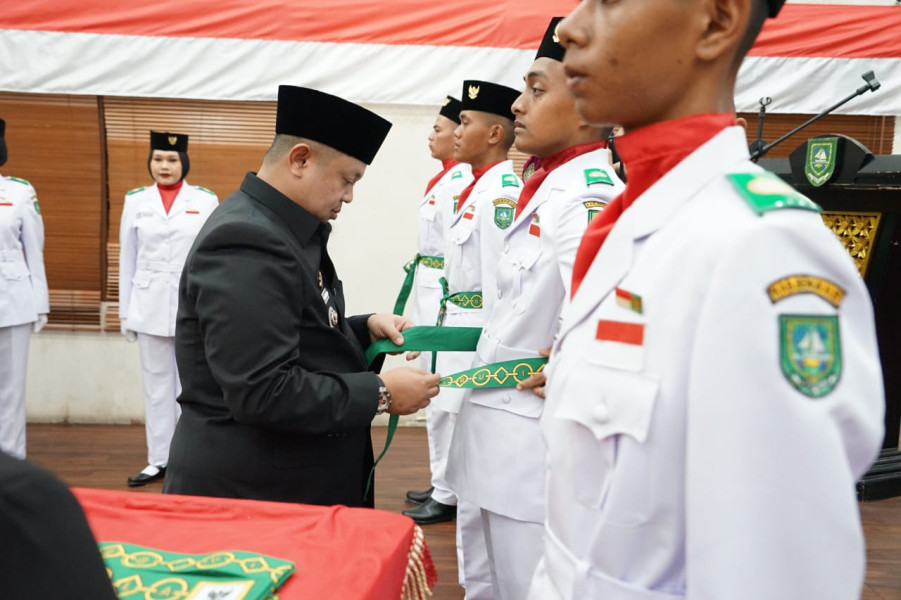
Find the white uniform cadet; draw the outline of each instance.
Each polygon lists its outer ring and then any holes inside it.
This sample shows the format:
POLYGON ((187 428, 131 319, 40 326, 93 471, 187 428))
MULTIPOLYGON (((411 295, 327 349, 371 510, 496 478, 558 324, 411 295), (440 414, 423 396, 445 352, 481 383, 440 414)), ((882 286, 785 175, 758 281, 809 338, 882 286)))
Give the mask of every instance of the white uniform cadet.
MULTIPOLYGON (((610 165, 606 148, 579 155, 550 172, 505 235, 497 276, 497 296, 484 327, 472 368, 514 359, 539 357, 539 350, 550 347, 558 330, 560 311, 569 289, 576 252, 589 219, 624 188, 610 165)), ((448 478, 462 501, 479 506, 486 539, 490 539, 489 553, 496 597, 500 600, 524 599, 542 551, 544 514, 545 450, 538 423, 545 402, 531 391, 518 391, 512 387, 467 390, 454 433, 448 478)))
MULTIPOLYGON (((472 180, 471 168, 468 164, 460 163, 451 168, 425 195, 419 206, 419 253, 423 258, 416 266, 410 317, 416 326, 436 326, 443 289, 440 280, 444 273, 443 264, 448 226, 453 214, 455 203, 461 192, 472 180)), ((426 410, 430 465, 433 487, 449 491, 444 477, 447 463, 447 452, 453 430, 452 413, 439 409, 430 403, 426 410)), ((432 352, 423 352, 421 356, 422 369, 432 371, 432 352)), ((456 504, 454 496, 449 496, 452 501, 445 504, 456 504)))
MULTIPOLYGON (((417 264, 411 300, 410 319, 418 326, 434 326, 437 320, 442 292, 440 279, 444 274, 443 261, 445 253, 447 231, 454 212, 455 203, 461 192, 472 180, 471 168, 468 164, 460 163, 453 167, 439 179, 423 198, 419 205, 418 240, 418 253, 423 257, 436 257, 442 259, 437 262, 424 259, 417 264)), ((431 352, 423 352, 421 356, 422 369, 431 370, 431 352)))
POLYGON ((19 458, 26 458, 26 428, 25 389, 29 342, 32 329, 37 329, 45 323, 49 307, 48 289, 43 259, 44 229, 35 190, 27 180, 0 175, 0 450, 19 458))
MULTIPOLYGON (((471 292, 481 292, 481 300, 476 307, 464 297, 462 304, 448 300, 443 325, 453 327, 482 327, 497 292, 496 273, 505 231, 512 225, 516 202, 522 189, 522 181, 513 171, 513 161, 505 160, 493 166, 478 180, 464 203, 452 218, 448 232, 445 260, 445 274, 449 295, 471 292)), ((458 504, 456 493, 452 489, 440 490, 437 485, 431 496, 440 503, 458 505, 457 522, 458 549, 462 553, 463 577, 466 588, 466 597, 471 600, 490 597, 490 572, 484 547, 478 508, 472 505, 458 504)), ((470 368, 474 357, 472 352, 439 352, 435 371, 446 376, 470 368)), ((430 401, 434 409, 453 413, 452 422, 460 409, 464 389, 442 388, 440 393, 430 401)), ((447 434, 452 437, 454 425, 447 434)))
POLYGON ((883 387, 870 298, 854 264, 815 211, 793 207, 811 203, 749 161, 744 130, 732 126, 713 137, 650 188, 618 219, 567 309, 549 366, 547 404, 540 424, 548 449, 546 544, 528 597, 533 600, 575 599, 638 600, 686 598, 692 600, 848 600, 858 598, 863 580, 865 555, 854 485, 878 453, 883 433, 883 387))
POLYGON ((148 465, 165 466, 168 462, 169 446, 179 414, 179 408, 175 400, 181 389, 175 361, 174 341, 179 281, 186 256, 200 228, 218 204, 218 197, 210 190, 189 184, 185 180, 167 214, 157 184, 129 191, 126 196, 120 228, 119 317, 127 330, 137 332, 142 367, 148 452, 148 465))

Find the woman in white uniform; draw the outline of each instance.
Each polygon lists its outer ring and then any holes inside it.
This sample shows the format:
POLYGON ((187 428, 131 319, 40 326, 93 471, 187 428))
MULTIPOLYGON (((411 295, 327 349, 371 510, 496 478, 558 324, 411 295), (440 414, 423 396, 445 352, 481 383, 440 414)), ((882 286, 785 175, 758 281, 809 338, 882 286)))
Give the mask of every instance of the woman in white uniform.
MULTIPOLYGON (((0 450, 21 459, 26 456, 26 436, 25 387, 29 343, 31 332, 38 332, 46 324, 49 311, 48 289, 43 261, 44 230, 35 190, 27 180, 0 175, 0 450)), ((6 163, 5 122, 0 118, 0 166, 6 163)))
POLYGON ((148 166, 155 185, 130 190, 126 195, 120 228, 119 311, 122 332, 130 342, 138 341, 142 368, 148 455, 147 465, 139 474, 128 479, 129 486, 141 486, 163 477, 167 466, 170 443, 180 411, 176 399, 181 390, 176 365, 174 343, 178 287, 185 258, 200 228, 219 203, 214 192, 185 182, 190 165, 187 153, 188 136, 183 134, 151 132, 148 166))

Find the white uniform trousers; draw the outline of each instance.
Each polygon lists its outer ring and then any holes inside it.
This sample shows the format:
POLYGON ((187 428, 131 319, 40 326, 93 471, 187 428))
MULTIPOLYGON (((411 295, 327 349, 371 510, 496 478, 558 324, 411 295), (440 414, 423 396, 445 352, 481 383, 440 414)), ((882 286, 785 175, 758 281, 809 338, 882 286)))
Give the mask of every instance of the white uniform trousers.
POLYGON ((26 455, 26 424, 25 391, 29 344, 32 326, 28 323, 14 326, 0 328, 0 449, 17 458, 24 459, 26 455))
POLYGON ((481 518, 496 600, 523 600, 527 598, 532 578, 543 552, 544 524, 514 519, 485 509, 481 509, 481 518))
POLYGON ((175 358, 175 338, 151 335, 138 332, 138 341, 142 370, 145 407, 145 426, 148 450, 148 465, 159 466, 167 466, 171 441, 180 412, 180 408, 176 401, 181 389, 175 358))
POLYGON ((456 414, 445 411, 430 404, 426 407, 428 442, 431 473, 431 484, 434 488, 432 498, 441 504, 456 506, 458 502, 456 493, 452 491, 445 477, 451 440, 453 436, 456 414))
POLYGON ((456 536, 458 555, 459 581, 465 592, 465 600, 495 600, 496 596, 492 580, 491 567, 489 563, 487 546, 482 521, 482 510, 477 506, 460 498, 458 505, 456 524, 457 525, 456 536))

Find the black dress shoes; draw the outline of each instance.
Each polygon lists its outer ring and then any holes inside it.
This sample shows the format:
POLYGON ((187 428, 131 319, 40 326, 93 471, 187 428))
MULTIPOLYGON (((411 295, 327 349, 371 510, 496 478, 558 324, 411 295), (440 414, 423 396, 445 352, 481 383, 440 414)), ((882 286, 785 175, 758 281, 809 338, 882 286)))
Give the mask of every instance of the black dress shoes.
POLYGON ((130 487, 135 487, 142 486, 161 479, 164 477, 166 471, 166 467, 159 467, 149 466, 136 475, 128 478, 127 482, 130 487))
POLYGON ((403 514, 413 519, 415 523, 422 525, 435 524, 454 520, 457 512, 457 507, 443 504, 430 497, 428 500, 416 507, 401 512, 403 514))
POLYGON ((407 492, 405 497, 406 501, 415 504, 421 504, 430 498, 434 487, 430 487, 429 489, 419 491, 411 490, 407 492))

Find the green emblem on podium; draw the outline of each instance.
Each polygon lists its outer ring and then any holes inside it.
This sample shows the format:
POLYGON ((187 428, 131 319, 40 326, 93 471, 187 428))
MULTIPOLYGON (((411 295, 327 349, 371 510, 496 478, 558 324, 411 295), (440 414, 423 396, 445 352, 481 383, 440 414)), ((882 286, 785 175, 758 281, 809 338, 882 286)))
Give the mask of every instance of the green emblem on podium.
POLYGON ((838 137, 827 137, 825 138, 813 138, 808 141, 807 152, 805 164, 805 174, 809 182, 816 187, 824 185, 832 176, 835 170, 838 145, 838 137))
POLYGON ((838 316, 792 315, 779 315, 780 335, 780 362, 783 373, 791 384, 802 393, 812 398, 820 398, 831 392, 840 380, 842 366, 838 316))

